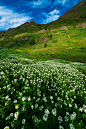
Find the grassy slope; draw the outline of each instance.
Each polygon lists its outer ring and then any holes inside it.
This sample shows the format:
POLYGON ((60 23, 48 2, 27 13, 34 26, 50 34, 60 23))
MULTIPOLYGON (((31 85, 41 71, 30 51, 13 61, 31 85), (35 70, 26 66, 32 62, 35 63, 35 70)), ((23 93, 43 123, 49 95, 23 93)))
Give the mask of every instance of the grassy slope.
POLYGON ((85 23, 86 19, 86 9, 85 0, 84 0, 78 4, 72 8, 72 9, 67 12, 61 17, 57 20, 51 23, 44 25, 43 24, 29 23, 28 22, 18 27, 13 30, 4 31, 0 32, 0 44, 3 48, 4 47, 18 51, 25 55, 26 51, 27 52, 31 55, 34 55, 27 58, 36 58, 34 57, 41 59, 49 59, 49 57, 53 57, 57 59, 61 59, 66 60, 79 62, 86 63, 86 36, 85 31, 86 33, 86 28, 78 27, 76 26, 79 24, 85 23), (34 38, 36 42, 34 45, 30 45, 30 41, 34 38), (60 30, 62 25, 67 27, 68 30, 60 30), (40 30, 43 30, 44 29, 46 30, 42 33, 39 33, 40 30), (45 48, 44 49, 44 44, 47 43, 47 47, 45 48), (52 37, 48 36, 52 33, 52 37), (73 26, 74 27, 69 27, 69 26, 73 26), (64 21, 65 19, 65 23, 64 21))
MULTIPOLYGON (((41 58, 33 57, 24 56, 26 55, 17 51, 11 50, 5 49, 7 48, 1 48, 0 46, 0 59, 2 59, 6 58, 8 61, 8 59, 12 59, 14 56, 14 60, 16 57, 20 57, 28 59, 30 58, 33 59, 34 58, 33 63, 37 63, 39 61, 43 61, 52 60, 47 58, 46 59, 44 58, 45 59, 41 58)), ((86 75, 86 64, 82 63, 78 63, 80 64, 69 61, 58 59, 56 59, 53 61, 62 63, 67 64, 71 64, 69 65, 79 70, 81 73, 86 75)), ((22 64, 25 64, 27 62, 23 61, 22 64)))

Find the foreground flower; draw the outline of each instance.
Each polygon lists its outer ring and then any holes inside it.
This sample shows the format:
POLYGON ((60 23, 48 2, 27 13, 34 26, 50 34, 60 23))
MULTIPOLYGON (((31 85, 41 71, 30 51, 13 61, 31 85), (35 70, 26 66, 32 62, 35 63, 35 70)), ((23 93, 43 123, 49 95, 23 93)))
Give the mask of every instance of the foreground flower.
POLYGON ((55 107, 52 111, 52 114, 56 116, 56 109, 55 107))
POLYGON ((16 104, 15 109, 18 109, 18 105, 17 106, 16 104))
POLYGON ((24 106, 20 109, 23 111, 25 110, 25 105, 22 105, 24 106))
POLYGON ((69 103, 69 107, 72 107, 71 103, 70 105, 69 103))
POLYGON ((22 121, 22 124, 25 124, 26 120, 24 118, 22 121))
POLYGON ((39 107, 39 110, 42 110, 43 109, 43 105, 39 107))
POLYGON ((31 101, 30 95, 28 98, 28 101, 31 101))
POLYGON ((83 110, 84 109, 80 107, 79 110, 80 111, 82 112, 83 110))
POLYGON ((43 116, 43 120, 47 121, 48 115, 49 114, 44 114, 43 116))
POLYGON ((17 118, 19 113, 17 112, 16 111, 14 115, 15 117, 16 118, 17 118))
POLYGON ((46 97, 45 96, 43 99, 46 103, 47 101, 46 97))
POLYGON ((74 117, 76 117, 76 114, 77 113, 73 112, 74 117))
POLYGON ((67 121, 69 120, 67 116, 64 117, 66 122, 67 121))
POLYGON ((70 129, 75 129, 74 125, 72 124, 68 125, 70 126, 70 129))
POLYGON ((9 98, 8 94, 5 98, 7 100, 9 98))
POLYGON ((85 114, 86 113, 86 109, 84 109, 85 114))
POLYGON ((13 113, 10 113, 10 116, 13 116, 13 113))
POLYGON ((38 123, 39 122, 38 118, 34 115, 33 114, 32 118, 34 121, 38 123))
POLYGON ((35 108, 39 107, 38 106, 37 102, 35 105, 35 108))
POLYGON ((22 101, 26 100, 26 98, 24 97, 22 97, 22 101))
POLYGON ((53 96, 50 96, 51 101, 53 98, 53 96))
POLYGON ((17 99, 16 101, 15 99, 13 103, 17 103, 17 99))
POLYGON ((64 129, 60 124, 59 129, 64 129))
POLYGON ((24 129, 24 125, 23 127, 20 129, 24 129))
POLYGON ((10 129, 9 126, 7 126, 3 129, 10 129))
POLYGON ((69 112, 66 112, 66 115, 69 115, 69 112))
POLYGON ((73 114, 70 115, 70 120, 74 120, 76 116, 76 113, 74 111, 73 114))
POLYGON ((58 123, 61 123, 63 121, 61 116, 59 116, 58 119, 60 122, 58 123))
POLYGON ((50 114, 50 113, 48 109, 45 109, 45 114, 50 114))
POLYGON ((34 107, 32 104, 31 106, 32 110, 34 107))

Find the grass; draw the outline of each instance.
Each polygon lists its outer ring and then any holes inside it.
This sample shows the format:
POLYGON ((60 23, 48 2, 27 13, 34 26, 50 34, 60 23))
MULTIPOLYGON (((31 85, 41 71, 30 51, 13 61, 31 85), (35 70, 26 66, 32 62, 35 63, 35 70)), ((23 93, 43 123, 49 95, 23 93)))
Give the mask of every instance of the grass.
MULTIPOLYGON (((73 61, 79 62, 86 63, 86 44, 85 46, 86 39, 85 28, 82 28, 74 26, 72 29, 72 27, 68 27, 67 26, 68 30, 60 30, 60 28, 56 28, 53 30, 52 28, 48 30, 41 34, 39 33, 37 34, 36 32, 34 33, 29 34, 32 35, 32 39, 35 35, 35 41, 38 41, 33 45, 29 45, 29 41, 28 41, 23 42, 25 41, 20 42, 22 41, 17 41, 17 38, 13 47, 13 44, 9 46, 10 50, 12 49, 18 51, 23 50, 20 52, 22 52, 24 56, 24 54, 29 52, 30 55, 36 56, 42 58, 49 58, 50 56, 55 58, 58 59, 73 61), (43 37, 44 37, 49 39, 47 41, 43 42, 39 42, 39 39, 43 37), (44 45, 46 42, 47 44, 46 48, 44 48, 44 45), (48 38, 49 36, 50 35, 52 35, 52 38, 48 38), (23 43, 23 45, 22 46, 19 44, 23 43), (58 34, 54 33, 57 32, 58 34)), ((3 42, 2 40, 1 42, 3 42)), ((26 36, 27 38, 27 35, 26 36)))
MULTIPOLYGON (((0 119, 0 129, 28 129, 26 128, 33 129, 50 129, 48 128, 55 129, 85 129, 86 127, 86 95, 85 97, 86 91, 86 64, 83 63, 73 62, 68 61, 59 59, 55 60, 53 60, 45 59, 45 61, 38 59, 32 59, 26 58, 23 54, 15 53, 8 51, 8 57, 6 54, 3 58, 3 53, 1 54, 0 65, 0 119)), ((6 49, 4 49, 5 53, 6 49)))

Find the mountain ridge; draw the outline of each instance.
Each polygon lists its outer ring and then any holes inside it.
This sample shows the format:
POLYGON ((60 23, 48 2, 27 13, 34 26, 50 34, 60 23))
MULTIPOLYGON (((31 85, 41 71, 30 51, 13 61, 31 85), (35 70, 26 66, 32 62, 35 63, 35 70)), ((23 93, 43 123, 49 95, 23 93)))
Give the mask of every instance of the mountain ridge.
MULTIPOLYGON (((30 22, 27 21, 19 26, 14 28, 10 28, 7 30, 6 31, 9 31, 9 32, 15 30, 16 28, 18 28, 18 27, 22 27, 22 26, 24 27, 24 26, 26 26, 26 25, 36 24, 38 28, 39 25, 40 27, 42 26, 46 28, 46 26, 48 26, 52 24, 53 25, 54 23, 60 23, 61 21, 68 20, 68 18, 71 18, 72 17, 72 14, 71 13, 74 13, 74 11, 76 11, 78 9, 82 8, 82 7, 86 7, 86 1, 84 0, 79 3, 66 12, 66 13, 63 14, 64 15, 59 17, 60 18, 54 21, 46 24, 39 24, 34 21, 34 20, 31 21, 30 22), (71 15, 70 14, 71 14, 71 15), (69 15, 70 15, 70 16, 69 15)), ((79 15, 81 15, 81 18, 77 18, 77 15, 76 16, 74 16, 74 18, 72 20, 74 20, 74 21, 82 21, 82 20, 86 20, 86 10, 84 12, 79 12, 79 15), (82 16, 84 14, 85 16, 82 16)), ((5 32, 5 31, 0 31, 0 32, 5 32)), ((64 25, 64 23, 63 24, 64 25)), ((69 23, 70 24, 70 23, 69 23)))

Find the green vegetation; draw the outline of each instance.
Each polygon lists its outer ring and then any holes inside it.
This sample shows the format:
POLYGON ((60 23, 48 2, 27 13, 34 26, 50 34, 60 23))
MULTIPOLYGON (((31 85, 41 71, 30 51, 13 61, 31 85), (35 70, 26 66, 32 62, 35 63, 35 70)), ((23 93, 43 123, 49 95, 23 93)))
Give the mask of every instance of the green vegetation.
MULTIPOLYGON (((33 23, 26 23, 10 31, 1 31, 0 34, 0 129, 43 129, 86 129, 86 69, 86 28, 85 23, 82 29, 82 25, 86 20, 85 12, 86 8, 86 5, 77 7, 77 5, 73 9, 76 7, 74 11, 70 9, 70 13, 66 13, 58 20, 51 23, 45 25, 33 23), (24 54, 29 53, 29 56, 24 54)), ((84 0, 80 3, 86 2, 84 0)))
MULTIPOLYGON (((86 117, 86 99, 85 95, 86 85, 86 64, 74 62, 72 62, 64 60, 53 60, 41 61, 33 60, 26 58, 22 55, 21 54, 8 51, 10 54, 6 58, 0 59, 0 113, 0 128, 3 129, 15 129, 19 128, 24 129, 22 128, 27 129, 28 127, 31 129, 41 129, 39 128, 46 129, 50 128, 52 129, 54 128, 65 129, 63 128, 70 129, 74 128, 85 129, 86 127, 85 121, 86 117)), ((0 51, 1 53, 1 48, 0 51)), ((5 48, 4 51, 5 53, 5 48)))
MULTIPOLYGON (((33 55, 33 59, 35 55, 36 56, 42 58, 49 58, 50 56, 55 58, 58 59, 73 61, 79 62, 86 63, 86 37, 85 28, 75 27, 68 27, 67 26, 68 30, 60 30, 60 28, 57 28, 53 31, 52 32, 53 29, 45 31, 44 33, 37 33, 39 34, 33 33, 25 35, 24 32, 22 37, 18 37, 20 36, 20 34, 17 36, 16 35, 13 37, 12 37, 10 36, 11 41, 9 42, 10 41, 1 40, 1 43, 4 45, 0 45, 4 48, 9 48, 11 50, 21 51, 24 54, 29 51, 30 54, 33 55), (46 36, 48 32, 48 37, 53 34, 52 38, 47 39, 47 43, 42 41, 43 39, 44 41, 47 37, 46 36), (56 31, 57 29, 57 34, 55 33, 56 31), (45 50, 44 48, 46 48, 46 52, 45 50), (15 37, 16 36, 16 38, 13 38, 15 37), (43 37, 44 39, 41 38, 43 37), (51 52, 52 50, 52 54, 51 52), (41 56, 40 54, 41 52, 41 56)), ((6 37, 5 39, 7 39, 6 37)))
POLYGON ((0 59, 8 58, 11 53, 14 54, 21 54, 19 52, 11 50, 9 52, 9 49, 4 48, 0 47, 0 59))
POLYGON ((35 43, 34 37, 30 42, 29 44, 32 45, 36 44, 35 43))
POLYGON ((47 44, 46 42, 44 45, 44 48, 46 48, 47 44))
POLYGON ((52 38, 52 34, 51 34, 47 36, 49 37, 47 38, 52 38))
POLYGON ((55 42, 59 42, 56 40, 52 41, 55 42))
POLYGON ((86 32, 86 27, 85 28, 79 27, 77 27, 77 25, 85 23, 86 19, 85 14, 86 16, 85 8, 86 10, 86 6, 84 3, 86 1, 83 1, 81 2, 70 10, 70 13, 65 13, 62 17, 57 20, 53 22, 48 24, 44 24, 28 23, 28 22, 16 28, 10 32, 11 31, 4 32, 0 32, 0 46, 4 48, 8 48, 12 50, 21 51, 22 54, 24 54, 29 51, 29 53, 33 55, 33 60, 35 57, 35 56, 42 59, 49 58, 50 56, 54 58, 59 59, 79 62, 86 63, 86 35, 85 30, 86 32), (81 4, 82 4, 83 3, 83 6, 77 6, 81 4), (63 30, 62 31, 62 27, 63 25, 63 30), (43 45, 47 43, 47 45, 43 45), (64 28, 65 25, 66 28, 64 28), (61 30, 60 28, 61 26, 61 30))

